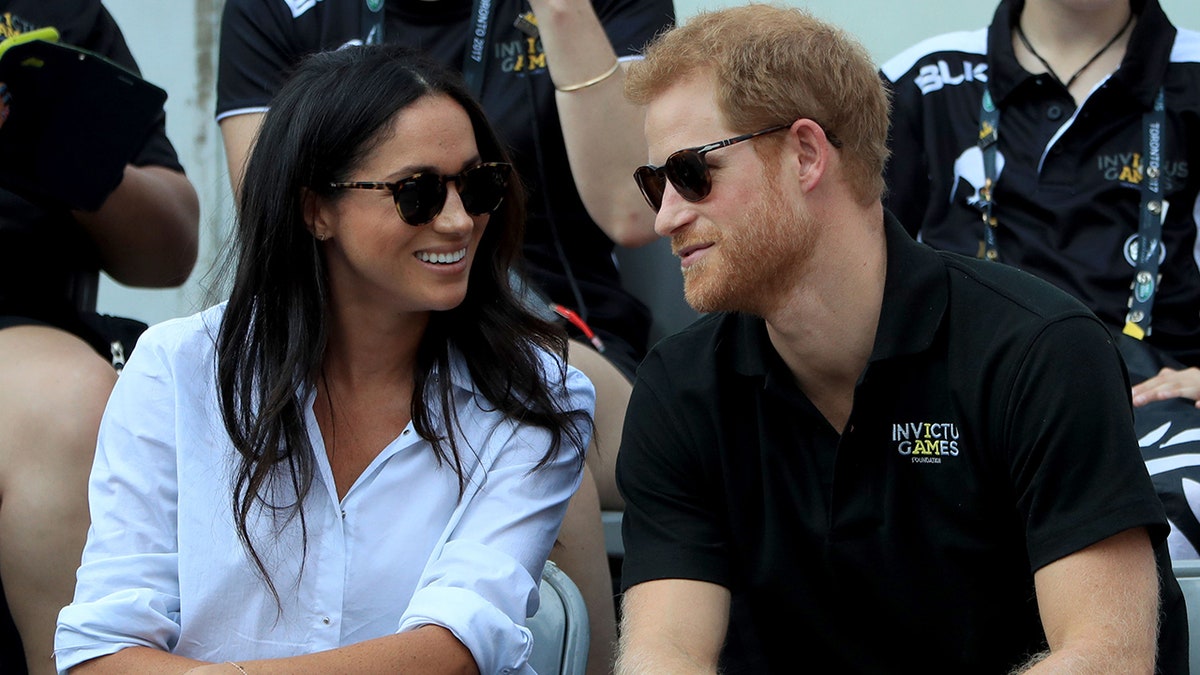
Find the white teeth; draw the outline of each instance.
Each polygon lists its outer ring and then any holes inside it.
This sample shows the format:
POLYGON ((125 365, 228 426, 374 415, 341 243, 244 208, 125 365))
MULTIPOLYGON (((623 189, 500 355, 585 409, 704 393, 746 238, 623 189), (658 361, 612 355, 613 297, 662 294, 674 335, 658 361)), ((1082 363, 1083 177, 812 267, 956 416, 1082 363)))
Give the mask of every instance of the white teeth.
POLYGON ((464 248, 457 251, 449 253, 431 253, 423 251, 417 253, 416 256, 419 260, 429 263, 442 264, 448 264, 455 263, 463 259, 466 255, 468 249, 464 248))

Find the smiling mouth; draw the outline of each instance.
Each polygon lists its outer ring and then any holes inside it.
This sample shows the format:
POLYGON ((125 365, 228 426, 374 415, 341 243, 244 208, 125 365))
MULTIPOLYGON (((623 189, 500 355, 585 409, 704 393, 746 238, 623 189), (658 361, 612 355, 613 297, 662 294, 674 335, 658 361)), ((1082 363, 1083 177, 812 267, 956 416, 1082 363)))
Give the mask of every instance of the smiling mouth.
POLYGON ((698 251, 712 247, 712 242, 705 242, 703 243, 694 243, 675 247, 674 251, 673 251, 676 256, 683 259, 698 251))
POLYGON ((424 262, 435 264, 452 264, 460 261, 467 255, 467 248, 465 247, 457 251, 446 253, 432 253, 424 251, 420 251, 415 254, 418 259, 424 262))

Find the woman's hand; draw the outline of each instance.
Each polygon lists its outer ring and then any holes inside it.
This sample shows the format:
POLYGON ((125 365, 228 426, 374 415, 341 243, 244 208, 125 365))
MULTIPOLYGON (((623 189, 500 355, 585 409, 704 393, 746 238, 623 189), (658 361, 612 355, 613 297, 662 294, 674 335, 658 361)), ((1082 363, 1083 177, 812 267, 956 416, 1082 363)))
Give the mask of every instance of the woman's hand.
POLYGON ((1157 374, 1133 387, 1132 392, 1134 407, 1140 407, 1152 402, 1177 398, 1191 399, 1200 409, 1200 369, 1193 367, 1182 370, 1164 368, 1157 374))

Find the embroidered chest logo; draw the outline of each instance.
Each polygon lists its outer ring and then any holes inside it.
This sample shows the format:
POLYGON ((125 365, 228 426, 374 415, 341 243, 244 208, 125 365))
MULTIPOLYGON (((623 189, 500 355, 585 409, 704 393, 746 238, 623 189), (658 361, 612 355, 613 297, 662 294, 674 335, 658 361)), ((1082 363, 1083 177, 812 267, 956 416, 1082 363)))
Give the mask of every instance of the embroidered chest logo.
MULTIPOLYGON (((1143 181, 1143 159, 1140 151, 1099 155, 1096 160, 1096 168, 1106 181, 1123 183, 1132 186, 1138 186, 1143 181)), ((1161 174, 1164 179, 1163 192, 1173 192, 1177 181, 1185 182, 1189 174, 1188 162, 1185 160, 1163 161, 1161 168, 1161 174)))
POLYGON ((961 62, 961 70, 956 73, 951 71, 950 64, 944 60, 940 60, 935 64, 928 64, 921 67, 914 79, 915 85, 919 88, 923 95, 939 90, 945 87, 973 81, 988 82, 987 72, 988 66, 987 62, 975 63, 965 60, 961 62))
POLYGON ((892 424, 892 440, 899 455, 910 458, 913 464, 941 464, 944 458, 958 457, 959 451, 959 430, 954 423, 944 422, 909 422, 892 424))
POLYGON ((492 58, 501 64, 504 73, 526 73, 545 70, 547 66, 546 56, 539 37, 533 36, 527 36, 521 39, 498 43, 493 46, 492 58))

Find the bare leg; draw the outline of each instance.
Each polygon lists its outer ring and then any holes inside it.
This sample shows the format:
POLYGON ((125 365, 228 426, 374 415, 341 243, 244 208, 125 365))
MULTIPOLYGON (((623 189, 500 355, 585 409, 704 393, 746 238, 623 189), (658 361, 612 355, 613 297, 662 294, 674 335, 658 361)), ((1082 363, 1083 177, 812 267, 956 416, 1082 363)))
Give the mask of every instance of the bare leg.
POLYGON ((13 618, 23 641, 30 675, 53 673, 52 644, 58 611, 71 601, 88 523, 87 486, 100 418, 117 373, 83 341, 60 330, 39 326, 19 326, 0 330, 0 466, 0 574, 13 618))
POLYGON ((602 675, 610 673, 615 652, 616 628, 613 593, 595 484, 589 468, 585 466, 583 480, 579 489, 569 503, 566 516, 550 557, 580 589, 587 605, 590 628, 588 675, 602 675))
POLYGON ((615 463, 621 437, 625 412, 632 388, 625 376, 591 347, 571 340, 569 362, 591 379, 596 391, 595 431, 589 447, 582 485, 570 502, 559 537, 549 557, 580 587, 588 608, 590 628, 589 675, 603 675, 611 673, 616 637, 615 611, 612 582, 600 513, 601 509, 623 510, 623 501, 615 487, 615 463))
POLYGON ((588 453, 587 461, 595 479, 601 510, 623 510, 624 504, 615 484, 615 464, 621 440, 625 414, 633 387, 623 373, 592 348, 572 339, 568 356, 570 364, 585 374, 592 382, 596 390, 595 431, 588 453))

